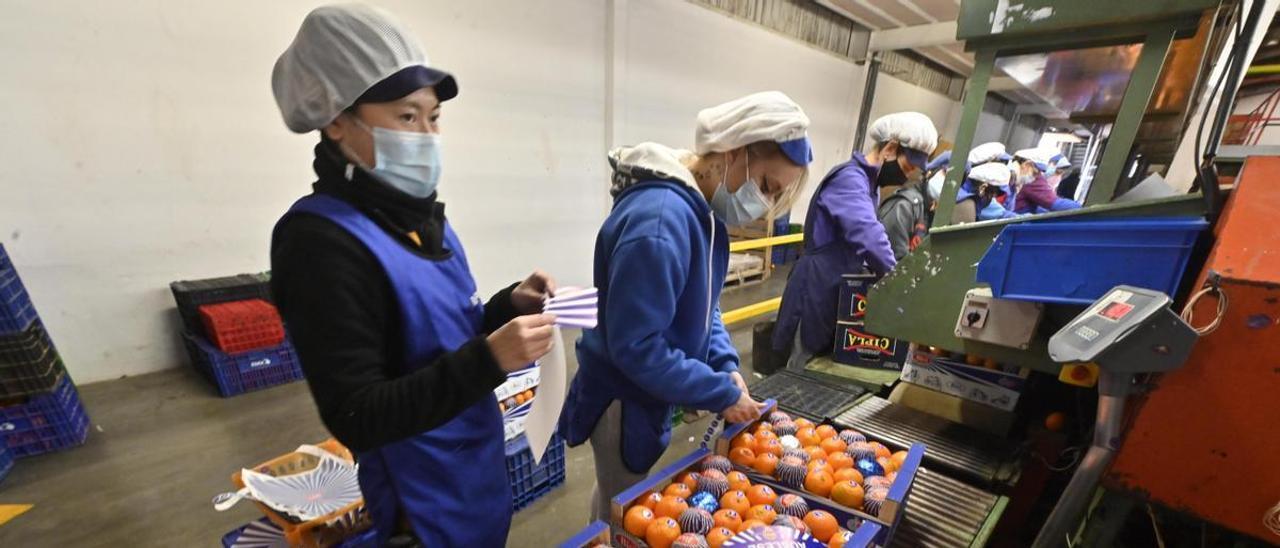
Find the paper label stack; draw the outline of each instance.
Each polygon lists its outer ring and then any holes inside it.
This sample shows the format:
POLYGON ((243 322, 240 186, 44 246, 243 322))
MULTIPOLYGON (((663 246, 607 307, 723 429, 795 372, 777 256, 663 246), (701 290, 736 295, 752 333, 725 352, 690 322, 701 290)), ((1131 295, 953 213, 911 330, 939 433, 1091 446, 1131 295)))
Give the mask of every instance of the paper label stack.
POLYGON ((4 247, 0 244, 0 441, 0 478, 7 472, 6 462, 12 458, 37 455, 82 444, 87 437, 89 421, 74 384, 67 372, 58 352, 39 317, 26 289, 4 247))

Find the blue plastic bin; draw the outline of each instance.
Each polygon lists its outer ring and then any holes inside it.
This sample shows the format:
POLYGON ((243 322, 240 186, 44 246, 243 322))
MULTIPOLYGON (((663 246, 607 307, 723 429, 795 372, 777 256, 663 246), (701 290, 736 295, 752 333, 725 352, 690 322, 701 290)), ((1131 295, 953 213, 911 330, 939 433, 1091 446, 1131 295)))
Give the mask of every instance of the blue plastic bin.
POLYGON ((28 397, 21 403, 0 407, 0 431, 4 432, 6 445, 15 457, 31 456, 64 449, 84 443, 88 433, 89 420, 71 378, 64 373, 51 393, 28 397))
POLYGON ((551 439, 544 457, 540 463, 535 464, 525 435, 521 435, 507 442, 505 446, 507 471, 512 491, 514 510, 519 511, 565 482, 565 444, 559 433, 554 433, 551 439))
POLYGON ((1210 225, 1203 218, 1174 218, 1139 218, 1098 221, 1028 223, 1010 225, 1004 228, 978 264, 976 281, 989 284, 995 297, 1008 299, 1087 306, 1118 285, 1131 285, 1175 295, 1198 235, 1210 225))
POLYGON ((19 276, 2 245, 0 245, 0 335, 15 334, 25 331, 37 318, 37 313, 19 276))
POLYGON ((183 338, 194 367, 214 385, 222 397, 229 397, 302 379, 303 375, 297 354, 288 338, 279 346, 232 354, 226 354, 199 335, 184 332, 183 338))
POLYGON ((3 482, 4 479, 12 469, 14 462, 14 455, 8 448, 4 436, 0 434, 0 482, 3 482))

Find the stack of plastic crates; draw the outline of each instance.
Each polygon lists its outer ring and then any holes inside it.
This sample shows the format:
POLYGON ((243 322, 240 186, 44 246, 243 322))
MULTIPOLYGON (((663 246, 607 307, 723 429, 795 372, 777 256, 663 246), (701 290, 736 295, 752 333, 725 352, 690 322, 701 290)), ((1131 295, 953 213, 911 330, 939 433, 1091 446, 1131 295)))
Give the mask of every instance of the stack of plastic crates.
POLYGON ((521 510, 565 482, 565 443, 557 432, 552 437, 545 454, 539 463, 535 463, 527 439, 523 434, 507 442, 505 447, 508 478, 511 484, 514 510, 521 510))
POLYGON ((228 397, 302 379, 302 373, 297 355, 271 302, 268 276, 264 274, 245 274, 236 276, 204 280, 173 282, 170 286, 184 324, 183 340, 194 368, 216 388, 221 396, 228 397))
MULTIPOLYGON (((89 420, 72 380, 66 371, 59 354, 37 314, 17 271, 4 248, 0 244, 0 432, 4 432, 5 451, 12 457, 30 456, 68 448, 83 443, 87 436, 89 420)), ((5 464, 0 456, 0 469, 5 464)))

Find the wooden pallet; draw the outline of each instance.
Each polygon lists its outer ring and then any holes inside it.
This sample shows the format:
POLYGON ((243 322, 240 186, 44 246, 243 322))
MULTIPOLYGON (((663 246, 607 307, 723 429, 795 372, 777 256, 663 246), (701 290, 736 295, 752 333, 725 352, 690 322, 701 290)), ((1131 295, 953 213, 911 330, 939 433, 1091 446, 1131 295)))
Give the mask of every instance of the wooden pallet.
POLYGON ((725 280, 724 288, 742 287, 752 285, 763 282, 768 278, 769 270, 765 268, 757 268, 735 272, 729 272, 725 280))

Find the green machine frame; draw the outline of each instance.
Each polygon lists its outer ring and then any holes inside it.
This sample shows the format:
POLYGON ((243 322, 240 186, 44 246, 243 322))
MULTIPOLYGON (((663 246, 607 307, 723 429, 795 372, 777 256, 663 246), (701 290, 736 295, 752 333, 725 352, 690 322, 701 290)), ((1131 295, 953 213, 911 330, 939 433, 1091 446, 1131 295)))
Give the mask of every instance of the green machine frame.
MULTIPOLYGON (((1026 0, 1018 4, 999 0, 963 0, 956 35, 976 57, 976 65, 966 85, 963 112, 954 145, 951 163, 929 237, 869 292, 867 326, 876 333, 954 351, 974 354, 1056 375, 1061 367, 1048 359, 1046 334, 1038 334, 1027 351, 960 339, 954 336, 954 326, 966 292, 978 285, 975 279, 977 264, 1000 231, 1008 224, 1112 217, 1202 215, 1206 209, 1199 194, 1125 203, 1110 203, 1160 77, 1168 54, 1175 40, 1195 35, 1205 11, 1217 9, 1221 0, 1153 0, 1131 1, 1099 0, 1026 0), (1017 218, 949 226, 966 159, 970 151, 997 57, 1135 43, 1144 44, 1113 120, 1111 133, 1082 209, 1017 218)), ((1074 315, 1075 310, 1047 307, 1047 320, 1062 314, 1064 322, 1074 315)))

